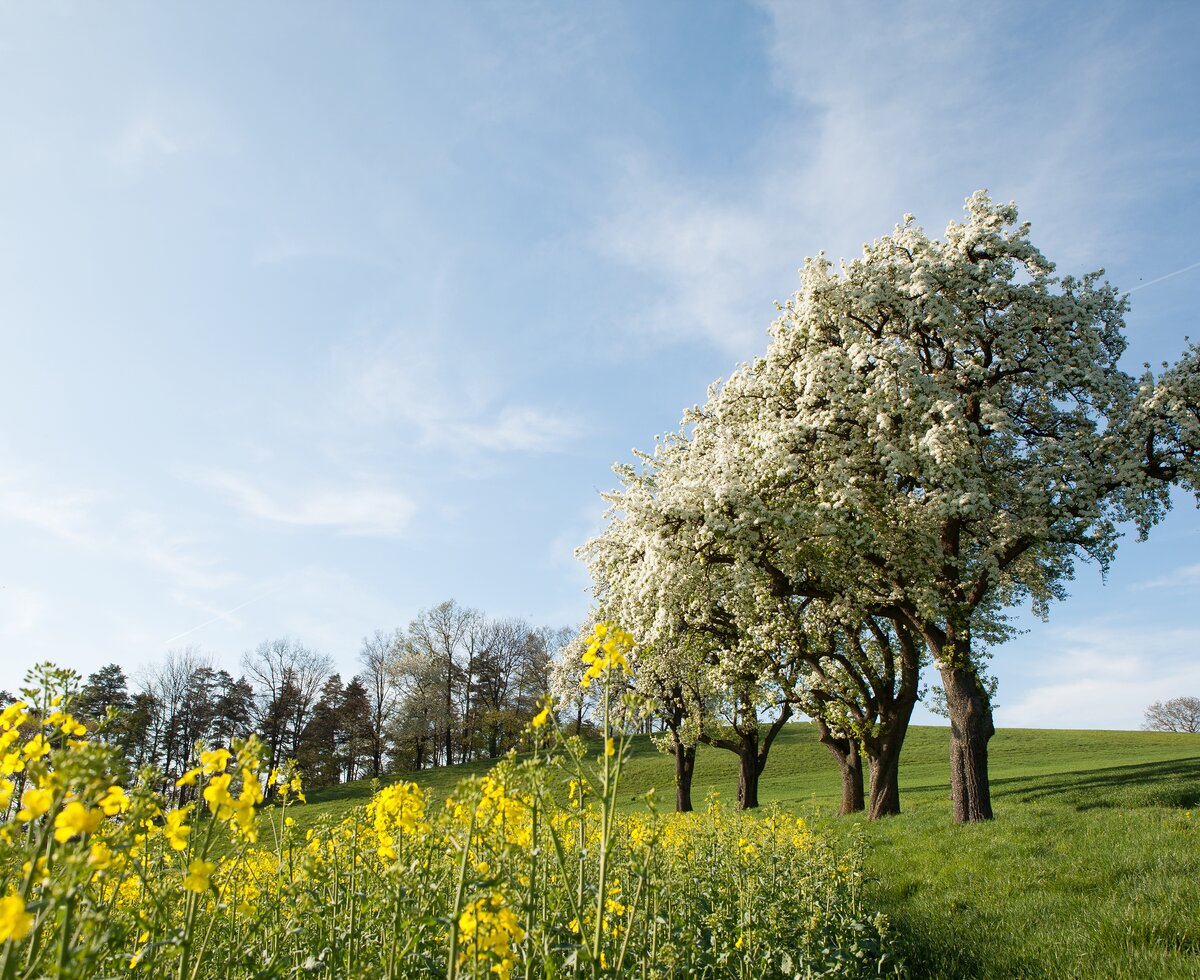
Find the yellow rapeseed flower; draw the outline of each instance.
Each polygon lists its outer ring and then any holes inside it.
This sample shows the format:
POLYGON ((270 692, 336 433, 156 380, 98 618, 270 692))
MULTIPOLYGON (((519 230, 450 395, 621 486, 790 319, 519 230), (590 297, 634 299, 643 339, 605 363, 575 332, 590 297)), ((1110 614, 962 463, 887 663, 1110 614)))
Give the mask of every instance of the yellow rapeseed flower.
POLYGON ((223 748, 214 750, 201 752, 200 763, 205 773, 212 774, 224 772, 232 755, 228 749, 223 748))
POLYGON ((81 802, 76 800, 68 803, 55 819, 55 839, 60 843, 64 843, 76 835, 87 835, 95 832, 103 817, 102 811, 85 807, 81 802))
POLYGON ((24 710, 29 706, 23 701, 17 701, 4 709, 0 714, 0 730, 6 730, 18 728, 28 717, 24 710))
POLYGON ((189 864, 188 873, 185 877, 184 884, 185 888, 200 895, 209 889, 211 876, 217 867, 216 863, 198 859, 193 861, 189 864))
POLYGON ((257 842, 257 830, 255 824, 255 812, 256 800, 253 794, 243 793, 233 805, 231 809, 230 822, 239 835, 251 843, 257 842))
POLYGON ((22 807, 17 814, 18 819, 24 822, 28 822, 41 816, 49 810, 53 799, 53 790, 34 787, 24 791, 21 799, 22 807))
POLYGON ((211 811, 221 819, 227 818, 230 809, 236 802, 228 790, 233 776, 226 772, 215 777, 203 791, 203 797, 209 805, 211 811))
POLYGON ((509 980, 516 957, 515 947, 523 941, 525 933, 516 916, 501 893, 497 892, 489 898, 481 898, 467 905, 460 915, 458 922, 462 946, 458 959, 459 966, 475 958, 486 958, 494 963, 489 971, 504 980, 509 980))
POLYGON ((182 851, 186 849, 188 838, 192 831, 192 827, 183 825, 189 811, 185 808, 169 811, 166 815, 164 829, 164 836, 173 850, 182 851))
POLYGON ((202 767, 196 767, 189 770, 176 780, 176 787, 190 786, 195 784, 202 771, 202 767))
POLYGON ((397 832, 412 836, 424 832, 429 826, 425 821, 425 798, 420 788, 412 782, 394 784, 381 790, 368 805, 367 813, 372 822, 378 841, 377 854, 385 860, 396 860, 397 832))
POLYGON ((33 916, 28 912, 22 899, 14 895, 10 895, 0 899, 0 942, 18 941, 26 937, 32 928, 33 916))
POLYGON ((42 758, 49 754, 51 750, 50 744, 41 733, 37 733, 23 748, 22 753, 25 759, 31 762, 42 758))
POLYGON ((543 727, 549 720, 551 712, 551 708, 548 702, 539 713, 533 717, 531 724, 534 729, 543 727))
POLYGON ((589 687, 592 681, 600 677, 606 670, 619 667, 628 675, 632 672, 626 655, 633 650, 635 642, 631 634, 604 623, 597 623, 581 660, 589 666, 580 681, 581 688, 585 689, 589 687))
POLYGON ((103 796, 98 801, 99 806, 107 816, 114 816, 126 811, 129 806, 129 800, 123 788, 117 784, 109 787, 103 796))
POLYGON ((114 851, 103 841, 94 841, 91 846, 88 858, 88 865, 100 871, 111 869, 118 869, 124 866, 125 858, 123 854, 114 851))
POLYGON ((43 724, 50 727, 58 727, 65 735, 78 737, 86 734, 86 727, 71 715, 61 711, 56 711, 45 718, 43 724))

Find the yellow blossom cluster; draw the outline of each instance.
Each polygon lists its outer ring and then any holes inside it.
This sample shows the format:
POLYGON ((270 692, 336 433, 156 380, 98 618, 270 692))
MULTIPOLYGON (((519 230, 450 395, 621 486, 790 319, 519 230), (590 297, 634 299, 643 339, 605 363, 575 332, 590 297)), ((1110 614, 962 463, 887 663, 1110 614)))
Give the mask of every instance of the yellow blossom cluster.
POLYGON ((464 825, 473 822, 484 838, 493 831, 498 842, 527 847, 531 839, 531 813, 532 801, 529 796, 505 785, 503 781, 494 774, 488 774, 480 780, 477 793, 467 802, 459 802, 454 805, 454 812, 458 821, 464 825))
MULTIPOLYGON (((445 803, 413 782, 393 782, 332 820, 292 810, 305 796, 295 771, 266 772, 256 739, 199 751, 194 765, 164 794, 160 777, 126 782, 113 777, 112 752, 99 740, 77 739, 67 703, 49 705, 44 700, 0 713, 4 755, 18 760, 0 829, 0 972, 9 955, 30 976, 53 975, 64 947, 99 976, 180 975, 206 980, 294 976, 499 978, 565 976, 770 976, 771 951, 788 950, 814 977, 850 962, 883 962, 876 946, 850 955, 837 943, 882 943, 879 925, 857 914, 858 860, 813 833, 804 821, 777 810, 761 817, 731 813, 715 801, 701 814, 619 814, 615 807, 624 752, 593 759, 551 725, 550 750, 538 739, 529 760, 510 759, 459 787, 445 803), (774 915, 780 894, 787 894, 786 914, 774 915)), ((631 640, 605 630, 595 653, 602 682, 611 668, 626 669, 631 640)))
POLYGON ((587 689, 594 680, 601 678, 606 670, 620 668, 627 675, 633 673, 628 658, 636 643, 631 634, 605 623, 597 623, 592 634, 589 638, 582 660, 587 667, 580 682, 581 688, 587 689))
POLYGON ((425 798, 420 788, 414 782, 402 782, 386 787, 376 794, 367 807, 367 814, 377 838, 377 854, 385 860, 394 861, 398 858, 397 844, 400 836, 411 836, 426 832, 430 826, 425 821, 425 798))
POLYGON ((482 963, 486 970, 504 980, 509 980, 518 955, 517 948, 525 936, 525 931, 502 893, 496 892, 489 897, 478 899, 465 906, 458 919, 460 942, 457 966, 482 963))

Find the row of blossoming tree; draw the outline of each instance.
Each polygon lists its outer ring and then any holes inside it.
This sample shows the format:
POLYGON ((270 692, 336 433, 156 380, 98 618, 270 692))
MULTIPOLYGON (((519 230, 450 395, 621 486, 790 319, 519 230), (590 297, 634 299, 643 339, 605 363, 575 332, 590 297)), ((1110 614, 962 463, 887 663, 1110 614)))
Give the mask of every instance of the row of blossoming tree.
POLYGON ((810 715, 843 773, 843 812, 867 807, 872 818, 899 811, 898 758, 926 664, 936 668, 951 726, 950 775, 955 820, 989 820, 988 742, 994 732, 988 657, 1011 632, 1010 614, 1025 602, 1043 616, 1082 560, 1107 568, 1125 522, 1144 535, 1168 510, 1172 485, 1196 492, 1200 438, 1200 351, 1191 345, 1175 365, 1135 377, 1120 368, 1127 300, 1098 273, 1058 278, 1012 206, 996 204, 979 191, 941 241, 928 237, 911 217, 836 272, 823 255, 805 262, 800 290, 779 311, 766 353, 711 387, 705 404, 686 412, 681 427, 632 465, 621 465, 605 531, 580 549, 591 568, 600 615, 624 624, 641 638, 636 682, 657 700, 675 757, 680 809, 686 808, 697 742, 732 749, 740 758, 739 803, 752 807, 772 740, 794 712, 810 715))

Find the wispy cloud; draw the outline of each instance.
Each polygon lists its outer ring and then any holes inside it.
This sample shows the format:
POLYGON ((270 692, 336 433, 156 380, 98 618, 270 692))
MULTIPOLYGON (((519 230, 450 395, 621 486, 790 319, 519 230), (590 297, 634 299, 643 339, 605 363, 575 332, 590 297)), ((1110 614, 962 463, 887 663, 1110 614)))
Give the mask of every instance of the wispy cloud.
POLYGON ((224 567, 219 559, 209 553, 195 535, 183 533, 159 513, 146 507, 121 505, 116 494, 87 490, 64 492, 52 477, 13 466, 0 487, 0 517, 27 525, 63 541, 81 553, 152 569, 174 588, 190 592, 211 592, 237 584, 238 576, 224 567))
POLYGON ((1200 268, 1200 260, 1178 269, 1158 276, 1148 281, 1139 284, 1127 290, 1130 294, 1186 273, 1200 268))
POLYGON ((644 172, 638 163, 620 192, 616 211, 596 228, 592 237, 598 248, 612 258, 667 283, 667 293, 638 319, 633 328, 667 338, 701 338, 741 354, 754 349, 754 341, 763 336, 771 314, 771 295, 763 280, 779 265, 772 257, 787 254, 785 229, 772 220, 769 204, 757 192, 739 204, 678 190, 644 172))
POLYGON ((180 153, 181 147, 179 139, 170 132, 166 123, 156 115, 148 113, 139 113, 126 122, 106 150, 106 155, 110 163, 119 170, 133 172, 161 162, 180 153))
POLYGON ((251 261, 257 266, 267 266, 299 261, 318 260, 348 260, 360 265, 381 266, 385 261, 376 253, 359 243, 349 244, 333 233, 277 233, 262 241, 252 252, 251 261))
POLYGON ((191 479, 220 493, 228 503, 245 514, 261 520, 295 526, 332 529, 348 535, 394 537, 404 532, 416 510, 414 501, 405 494, 383 487, 360 485, 268 492, 245 477, 230 472, 193 470, 189 473, 191 479))
POLYGON ((103 149, 103 156, 115 170, 129 176, 135 176, 197 151, 226 154, 234 150, 236 143, 215 105, 204 99, 177 93, 174 97, 156 99, 130 110, 118 124, 103 149))
POLYGON ((1154 701, 1200 690, 1200 665, 1193 654, 1200 644, 1200 629, 1131 627, 1119 623, 1048 629, 1045 649, 1024 693, 1011 705, 1004 702, 1002 676, 998 721, 1006 727, 1139 728, 1145 707, 1154 701))
POLYGON ((497 453, 549 453, 563 450, 582 431, 578 420, 508 395, 501 370, 486 363, 484 355, 452 349, 434 332, 395 332, 384 338, 341 348, 334 357, 339 374, 342 404, 353 423, 397 428, 410 444, 456 454, 497 453))
POLYGON ((1158 577, 1134 584, 1130 587, 1136 591, 1193 590, 1200 585, 1200 564, 1193 564, 1176 568, 1170 575, 1158 577))
POLYGON ((263 599, 278 590, 270 587, 231 607, 223 609, 198 601, 194 597, 178 592, 172 597, 182 605, 197 609, 208 615, 207 619, 163 641, 161 645, 165 648, 171 644, 190 636, 216 623, 222 623, 236 630, 242 629, 244 623, 233 614, 263 599))
POLYGON ((472 421, 455 421, 448 424, 445 431, 454 439, 468 445, 497 452, 523 452, 546 453, 559 449, 578 432, 578 426, 572 421, 554 416, 537 407, 517 405, 501 407, 496 416, 472 421))
POLYGON ((856 256, 863 242, 881 236, 911 210, 933 235, 960 212, 963 198, 983 186, 1001 200, 1014 199, 1035 223, 1035 239, 1053 259, 1072 271, 1114 261, 1131 247, 1116 216, 1132 214, 1147 191, 1145 178, 1161 148, 1116 131, 1126 118, 1112 108, 1127 103, 1142 80, 1143 39, 1116 38, 1104 17, 1059 42, 1049 36, 1018 52, 992 42, 1010 34, 1014 9, 990 5, 843 4, 825 8, 781 2, 764 4, 772 19, 770 56, 775 84, 791 98, 792 109, 763 133, 756 170, 718 184, 677 174, 635 155, 615 187, 613 212, 596 227, 594 240, 602 253, 636 269, 660 285, 658 299, 632 327, 674 339, 701 337, 743 357, 761 344, 772 306, 796 290, 795 271, 804 257, 825 249, 833 259, 856 256), (1014 98, 1013 70, 1027 70, 1031 77, 1014 98))
POLYGON ((90 510, 98 499, 97 495, 89 491, 62 492, 46 488, 31 488, 28 474, 10 472, 6 478, 0 478, 0 516, 36 527, 57 537, 76 544, 92 544, 95 540, 90 527, 90 510))
POLYGON ((115 552, 164 574, 177 589, 208 593, 228 588, 239 583, 239 576, 224 566, 218 558, 207 553, 195 536, 174 531, 160 515, 144 510, 135 510, 126 515, 113 541, 115 552))

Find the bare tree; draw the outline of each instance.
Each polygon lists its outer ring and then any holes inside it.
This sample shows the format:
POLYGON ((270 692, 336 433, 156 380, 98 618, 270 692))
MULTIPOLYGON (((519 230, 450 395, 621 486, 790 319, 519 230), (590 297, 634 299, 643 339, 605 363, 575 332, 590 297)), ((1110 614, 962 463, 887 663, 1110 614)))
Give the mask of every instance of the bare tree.
POLYGON ((161 771, 168 789, 183 771, 191 756, 195 741, 204 737, 205 693, 208 687, 207 680, 212 674, 212 660, 196 647, 190 646, 180 650, 169 650, 163 660, 141 672, 141 687, 151 698, 155 716, 151 721, 152 741, 149 754, 152 761, 161 771))
POLYGON ((527 717, 523 717, 519 700, 520 686, 526 665, 539 645, 539 637, 523 619, 504 619, 484 621, 486 641, 475 659, 472 682, 475 710, 471 726, 488 758, 496 758, 514 744, 527 717))
POLYGON ((287 757, 295 757, 304 728, 310 719, 324 683, 332 672, 333 664, 329 656, 312 651, 290 637, 262 642, 254 651, 243 655, 243 668, 256 689, 256 723, 269 751, 270 768, 275 768, 287 757))
POLYGON ((364 637, 359 656, 362 672, 358 675, 366 689, 369 714, 367 721, 371 778, 377 778, 383 773, 387 722, 398 706, 401 694, 397 681, 397 660, 401 638, 398 632, 387 633, 377 629, 372 635, 364 637))
POLYGON ((1155 702, 1146 709, 1143 728, 1151 731, 1193 733, 1200 733, 1200 698, 1192 697, 1176 697, 1163 702, 1155 702))

